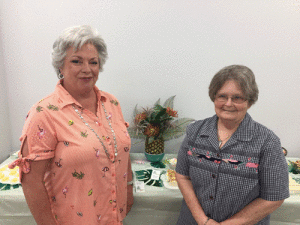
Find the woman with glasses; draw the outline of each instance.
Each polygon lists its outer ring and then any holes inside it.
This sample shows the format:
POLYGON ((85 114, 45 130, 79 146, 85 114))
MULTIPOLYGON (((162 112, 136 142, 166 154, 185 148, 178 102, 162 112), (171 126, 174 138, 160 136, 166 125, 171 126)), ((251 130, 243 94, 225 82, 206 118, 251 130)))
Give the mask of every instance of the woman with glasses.
POLYGON ((287 164, 281 149, 280 139, 269 129, 253 120, 247 111, 258 99, 258 90, 253 72, 247 67, 239 65, 233 65, 221 69, 213 78, 209 87, 209 96, 214 103, 216 115, 212 117, 192 123, 187 129, 186 135, 178 154, 178 161, 176 169, 176 176, 178 184, 184 198, 177 225, 201 224, 199 225, 228 224, 270 224, 270 214, 282 204, 284 200, 289 197, 289 185, 287 164))

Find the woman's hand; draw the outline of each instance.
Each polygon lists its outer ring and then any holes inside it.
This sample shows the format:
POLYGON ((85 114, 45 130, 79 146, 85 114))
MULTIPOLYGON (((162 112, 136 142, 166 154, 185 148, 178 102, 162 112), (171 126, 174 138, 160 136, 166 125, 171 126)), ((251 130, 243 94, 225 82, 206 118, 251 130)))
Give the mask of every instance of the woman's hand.
POLYGON ((269 201, 259 198, 256 199, 250 203, 240 211, 234 215, 230 218, 220 223, 221 225, 242 224, 253 225, 255 224, 277 209, 283 202, 285 200, 275 201, 269 201))
POLYGON ((211 219, 205 224, 208 225, 214 225, 221 224, 219 223, 212 219, 211 219))
MULTIPOLYGON (((186 203, 192 214, 194 218, 198 224, 202 225, 206 222, 207 218, 200 204, 193 188, 192 183, 189 177, 187 176, 182 175, 178 173, 176 173, 176 179, 178 183, 179 188, 183 196, 186 203)), ((205 224, 208 225, 209 223, 205 224)))

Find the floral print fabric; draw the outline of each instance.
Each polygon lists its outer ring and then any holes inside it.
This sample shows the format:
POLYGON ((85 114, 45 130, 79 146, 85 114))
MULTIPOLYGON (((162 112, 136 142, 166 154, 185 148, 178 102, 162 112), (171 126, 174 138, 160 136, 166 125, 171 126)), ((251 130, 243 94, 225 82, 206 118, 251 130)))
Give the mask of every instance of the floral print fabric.
POLYGON ((20 166, 20 179, 22 179, 22 173, 30 173, 30 163, 35 160, 51 159, 50 163, 44 177, 45 186, 48 193, 53 214, 59 224, 121 224, 126 214, 128 200, 132 200, 132 187, 126 184, 132 180, 132 174, 129 153, 131 141, 127 131, 127 124, 124 120, 118 100, 112 95, 102 91, 95 87, 94 89, 97 94, 98 101, 97 116, 91 112, 83 108, 63 87, 59 82, 56 87, 55 91, 32 107, 27 117, 20 140, 23 144, 27 137, 29 154, 25 159, 19 152, 19 159, 10 164, 11 169, 16 166, 20 166), (84 119, 102 140, 112 160, 116 159, 114 164, 108 158, 102 145, 92 130, 84 123, 73 109, 72 104, 77 108, 84 119), (102 107, 101 102, 103 102, 109 119, 116 138, 118 154, 115 159, 114 152, 114 138, 102 107))

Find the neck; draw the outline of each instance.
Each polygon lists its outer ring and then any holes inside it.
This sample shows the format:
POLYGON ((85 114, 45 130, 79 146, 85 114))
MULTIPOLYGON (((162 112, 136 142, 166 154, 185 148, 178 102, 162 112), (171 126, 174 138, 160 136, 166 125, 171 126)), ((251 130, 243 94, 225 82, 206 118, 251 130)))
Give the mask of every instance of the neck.
POLYGON ((91 89, 91 90, 84 92, 75 91, 65 86, 64 82, 61 82, 61 84, 65 89, 76 101, 82 105, 83 105, 88 102, 95 101, 96 101, 96 94, 94 88, 91 89))
POLYGON ((232 121, 224 121, 219 118, 218 121, 218 129, 222 129, 222 130, 224 129, 229 131, 233 131, 234 132, 238 127, 241 121, 240 122, 232 121))
POLYGON ((226 120, 225 124, 219 117, 217 125, 218 132, 219 148, 222 148, 224 145, 230 138, 237 129, 240 123, 236 123, 228 122, 226 120))
POLYGON ((75 100, 78 101, 83 107, 86 104, 90 104, 92 102, 96 102, 96 94, 94 90, 91 91, 87 93, 79 94, 75 93, 77 94, 74 95, 70 93, 75 100))
POLYGON ((97 115, 97 97, 95 92, 93 90, 93 93, 91 95, 87 96, 78 96, 80 97, 76 99, 81 105, 84 108, 88 110, 96 115, 97 115))

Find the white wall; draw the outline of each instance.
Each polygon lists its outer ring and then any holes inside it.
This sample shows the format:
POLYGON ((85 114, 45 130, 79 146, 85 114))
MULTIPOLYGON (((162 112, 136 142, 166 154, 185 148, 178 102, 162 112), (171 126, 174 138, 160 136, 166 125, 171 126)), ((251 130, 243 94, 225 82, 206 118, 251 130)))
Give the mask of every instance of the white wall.
MULTIPOLYGON (((11 145, 16 150, 19 146, 19 138, 27 111, 34 103, 53 91, 57 78, 51 65, 50 56, 52 44, 64 28, 75 25, 89 24, 98 29, 108 46, 109 58, 97 83, 98 87, 115 95, 121 103, 125 119, 130 120, 135 103, 141 106, 151 106, 159 97, 163 101, 172 95, 176 95, 175 109, 179 110, 179 116, 201 119, 214 115, 214 107, 208 96, 208 85, 213 75, 223 67, 232 64, 244 64, 254 71, 260 91, 259 100, 249 111, 253 118, 273 130, 281 139, 282 145, 288 149, 290 156, 300 156, 300 115, 299 91, 300 81, 300 45, 299 41, 300 13, 299 1, 295 0, 284 1, 280 0, 265 1, 261 0, 218 0, 214 1, 176 0, 123 0, 97 1, 88 0, 67 1, 1 0, 1 36, 3 44, 4 68, 8 91, 11 134, 11 145)), ((168 151, 177 152, 181 139, 167 143, 168 151)), ((142 151, 142 145, 135 145, 132 151, 142 151)))
POLYGON ((7 158, 10 152, 11 146, 12 145, 11 132, 9 117, 8 101, 7 97, 6 78, 4 75, 5 67, 4 69, 3 63, 2 44, 0 38, 0 81, 1 79, 0 86, 0 162, 7 158))

